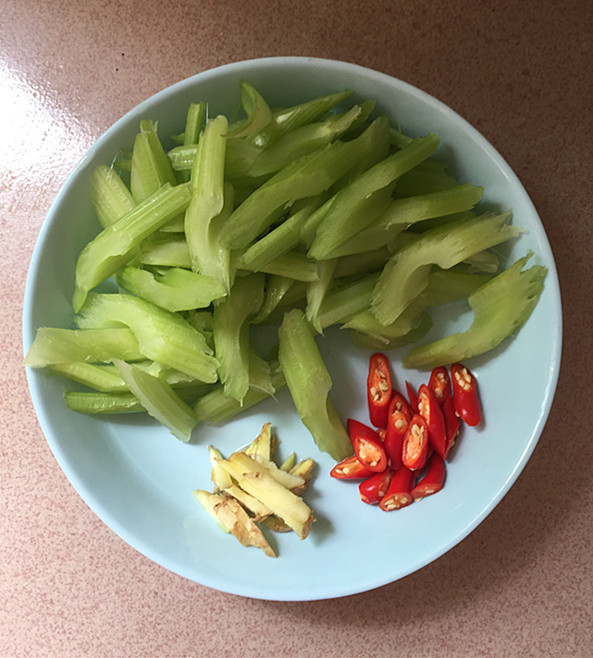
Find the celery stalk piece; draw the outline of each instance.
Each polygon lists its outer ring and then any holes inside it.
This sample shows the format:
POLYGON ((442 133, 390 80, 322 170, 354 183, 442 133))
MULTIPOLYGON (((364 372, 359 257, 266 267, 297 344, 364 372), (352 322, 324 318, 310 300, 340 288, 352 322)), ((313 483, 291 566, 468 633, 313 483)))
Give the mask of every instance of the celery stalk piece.
POLYGON ((432 155, 438 146, 439 137, 435 134, 413 140, 410 144, 376 164, 337 193, 338 197, 327 214, 323 217, 316 230, 315 238, 309 252, 313 258, 320 259, 327 257, 335 248, 373 222, 379 213, 386 208, 391 196, 390 192, 382 204, 372 212, 367 211, 369 199, 382 190, 386 189, 402 175, 432 155))
POLYGON ((258 313, 252 320, 252 324, 258 324, 267 319, 272 312, 278 305, 293 285, 296 280, 284 276, 270 275, 266 277, 263 302, 258 313))
POLYGON ((186 443, 190 441, 192 432, 197 423, 197 419, 191 407, 184 402, 169 384, 162 380, 133 365, 117 359, 115 364, 121 376, 131 391, 150 415, 168 429, 179 440, 186 443))
POLYGON ((298 281, 313 282, 319 280, 318 266, 317 262, 309 258, 306 254, 296 251, 291 251, 269 262, 260 268, 260 271, 269 274, 288 277, 298 281))
POLYGON ((277 172, 298 158, 318 149, 341 137, 361 115, 363 109, 359 106, 354 106, 345 113, 331 117, 323 121, 308 124, 285 133, 259 154, 248 171, 248 175, 256 177, 269 175, 277 172))
POLYGON ((375 249, 368 251, 363 251, 338 258, 334 276, 337 279, 344 277, 361 274, 370 273, 381 269, 392 253, 386 246, 381 248, 375 249))
MULTIPOLYGON (((206 109, 206 104, 203 102, 193 102, 189 105, 186 116, 185 130, 183 134, 183 147, 197 146, 203 126, 206 109)), ((190 178, 190 174, 193 163, 193 155, 188 167, 178 173, 178 179, 182 182, 188 182, 190 178)), ((169 152, 167 153, 172 168, 175 172, 175 168, 169 152)))
POLYGON ((128 387, 113 365, 100 365, 83 362, 72 362, 70 363, 56 364, 50 367, 50 371, 55 374, 60 375, 100 392, 116 392, 129 391, 128 387))
POLYGON ((191 171, 198 148, 197 142, 192 144, 184 144, 176 146, 169 150, 167 154, 174 172, 182 173, 186 173, 191 171))
POLYGON ((329 395, 332 385, 331 378, 324 363, 310 325, 301 310, 293 309, 285 315, 279 330, 279 359, 287 384, 300 417, 320 450, 328 453, 338 462, 352 453, 352 444, 329 395))
POLYGON ((224 387, 226 395, 241 402, 244 398, 249 388, 249 326, 248 319, 259 311, 263 301, 264 289, 264 276, 260 274, 252 274, 245 277, 237 277, 228 296, 223 299, 215 306, 213 314, 213 336, 215 348, 215 353, 220 365, 218 371, 220 380, 224 387))
POLYGON ((91 415, 97 415, 127 413, 136 413, 145 412, 145 409, 135 395, 129 392, 111 392, 107 393, 91 391, 66 391, 64 395, 65 404, 70 410, 91 415))
POLYGON ((318 313, 318 322, 322 329, 347 322, 350 317, 368 308, 371 302, 373 291, 376 286, 380 273, 371 273, 358 280, 340 286, 328 293, 322 303, 318 313))
POLYGON ((141 120, 140 125, 140 130, 135 139, 131 162, 130 185, 131 193, 136 203, 140 203, 151 196, 165 184, 176 185, 176 180, 168 157, 157 134, 157 124, 150 120, 141 120))
POLYGON ((191 199, 191 193, 185 185, 173 187, 167 185, 130 211, 115 223, 105 229, 84 247, 78 258, 75 274, 75 288, 72 301, 75 313, 81 308, 89 291, 112 275, 130 260, 143 240, 177 215, 185 210, 191 199))
MULTIPOLYGON (((264 382, 258 381, 259 369, 250 367, 250 387, 243 399, 242 403, 237 400, 226 395, 223 386, 218 386, 198 399, 194 406, 194 412, 199 422, 205 422, 211 424, 217 424, 227 421, 245 411, 271 397, 266 390, 264 382)), ((275 392, 282 390, 286 385, 284 374, 277 364, 270 364, 269 381, 275 392)))
POLYGON ((264 236, 252 244, 243 254, 239 256, 236 264, 238 268, 254 271, 259 271, 266 265, 290 251, 299 244, 302 229, 307 219, 322 203, 325 197, 321 194, 307 201, 304 205, 264 236))
POLYGON ((375 134, 384 122, 378 119, 359 137, 348 142, 336 141, 310 154, 300 158, 280 171, 258 188, 238 206, 227 221, 224 238, 232 250, 243 250, 252 242, 282 214, 285 208, 296 200, 315 196, 322 193, 343 177, 359 163, 360 159, 366 157, 369 140, 367 133, 375 134))
POLYGON ((133 209, 136 204, 129 190, 115 169, 106 165, 99 165, 93 171, 90 178, 90 199, 103 229, 114 223, 127 213, 133 209))
MULTIPOLYGON (((359 347, 375 351, 383 351, 395 349, 418 342, 428 333, 432 326, 432 320, 430 316, 427 312, 422 312, 417 320, 417 325, 406 333, 399 335, 399 331, 388 332, 378 335, 371 334, 350 329, 349 336, 352 342, 359 347)), ((398 321, 395 322, 394 328, 398 326, 398 321)))
POLYGON ((100 294, 92 293, 75 318, 79 328, 102 328, 125 325, 129 327, 138 341, 139 348, 145 357, 176 369, 206 383, 214 383, 217 379, 218 360, 212 355, 212 350, 205 337, 179 314, 167 311, 143 299, 124 294, 100 294))
POLYGON ((451 188, 436 192, 393 200, 377 220, 343 243, 332 252, 335 256, 345 256, 381 248, 393 240, 403 231, 411 225, 431 219, 442 219, 471 209, 479 202, 483 193, 483 188, 469 184, 462 184, 451 188))
POLYGON ((271 142, 290 131, 321 119, 331 110, 351 95, 352 91, 345 91, 324 95, 294 106, 275 111, 270 124, 251 137, 253 143, 259 146, 266 146, 271 142))
POLYGON ((47 327, 40 327, 37 331, 33 342, 23 362, 24 366, 39 368, 59 364, 76 362, 99 363, 107 363, 116 358, 132 361, 143 359, 144 355, 140 350, 136 336, 126 327, 98 329, 70 329, 47 327))
POLYGON ((144 242, 139 251, 138 259, 141 264, 145 265, 191 269, 191 259, 187 243, 185 236, 175 235, 166 236, 162 234, 144 242))
POLYGON ((428 284, 431 265, 435 264, 444 269, 449 269, 475 253, 506 241, 523 233, 523 229, 511 225, 511 213, 510 211, 500 214, 488 214, 473 220, 450 223, 430 230, 422 234, 414 241, 407 244, 396 252, 385 265, 373 294, 371 309, 381 324, 391 324, 413 299, 425 289, 428 284))
POLYGON ((262 96, 251 84, 244 80, 240 80, 239 85, 241 92, 241 105, 247 117, 234 123, 229 126, 229 138, 239 138, 248 136, 266 127, 272 120, 272 112, 267 102, 262 96))
POLYGON ((168 269, 161 274, 130 265, 123 268, 116 274, 116 281, 120 287, 161 307, 173 312, 191 310, 208 307, 213 301, 222 297, 226 294, 225 288, 217 279, 182 268, 174 267, 168 269))
POLYGON ((321 261, 318 267, 318 280, 310 283, 307 288, 307 304, 305 314, 307 319, 318 333, 324 332, 319 317, 320 309, 324 299, 332 282, 337 263, 337 259, 321 261))
POLYGON ((414 196, 443 190, 458 185, 456 178, 447 172, 447 163, 435 158, 430 158, 403 175, 398 181, 395 194, 399 197, 414 196))
MULTIPOLYGON (((233 188, 224 185, 224 164, 228 123, 226 117, 220 115, 208 121, 200 140, 191 175, 192 198, 185 215, 185 232, 191 259, 193 271, 217 278, 227 291, 230 287, 230 253, 227 247, 220 244, 219 231, 213 228, 214 219, 221 214, 225 205, 225 197, 233 188)), ((232 208, 232 197, 226 201, 227 205, 225 216, 229 214, 232 208)))
POLYGON ((523 269, 532 254, 530 252, 468 296, 468 301, 474 315, 472 323, 466 331, 460 332, 418 347, 409 352, 404 359, 404 366, 423 370, 464 360, 483 354, 492 349, 521 328, 530 316, 536 305, 543 290, 547 267, 535 265, 526 270, 523 269))

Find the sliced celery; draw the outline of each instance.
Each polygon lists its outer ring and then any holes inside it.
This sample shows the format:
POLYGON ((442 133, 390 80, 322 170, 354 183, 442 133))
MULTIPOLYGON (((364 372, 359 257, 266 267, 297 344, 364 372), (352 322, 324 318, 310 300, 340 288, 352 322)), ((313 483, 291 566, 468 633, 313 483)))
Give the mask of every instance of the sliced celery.
POLYGON ((130 390, 137 398, 149 414, 168 429, 174 436, 183 442, 189 442, 192 432, 198 421, 191 407, 187 405, 168 383, 131 364, 116 359, 115 364, 121 376, 128 386, 130 390))
POLYGON ((310 283, 307 288, 307 296, 306 317, 313 327, 318 333, 322 333, 323 329, 319 317, 321 306, 332 283, 335 270, 337 263, 337 259, 321 261, 318 266, 318 280, 310 283))
POLYGON ((260 267, 260 271, 269 274, 288 277, 298 281, 313 282, 319 280, 318 266, 317 262, 309 258, 304 253, 296 251, 290 251, 260 267))
POLYGON ((117 273, 116 280, 120 287, 161 307, 173 312, 191 310, 208 307, 214 300, 223 297, 226 293, 225 288, 217 279, 182 268, 175 267, 167 269, 161 274, 133 266, 126 266, 117 273))
POLYGON ((245 277, 237 277, 228 296, 222 300, 215 306, 213 314, 213 336, 216 356, 220 364, 218 372, 226 395, 241 402, 249 389, 249 327, 248 318, 257 314, 263 301, 264 289, 264 276, 260 274, 252 274, 245 277))
POLYGON ((323 121, 312 123, 290 131, 281 136, 267 148, 260 153, 247 172, 251 176, 257 177, 269 175, 275 173, 300 157, 308 154, 326 145, 344 134, 362 114, 362 107, 355 106, 348 111, 342 114, 331 117, 323 121))
MULTIPOLYGON (((186 116, 185 130, 183 134, 183 147, 197 146, 204 121, 206 110, 206 104, 203 102, 194 102, 189 105, 186 116)), ((190 173, 193 163, 193 154, 187 168, 177 174, 179 182, 187 182, 190 178, 190 173)), ((169 152, 167 152, 172 167, 175 172, 176 169, 172 159, 169 152)))
POLYGON ((439 143, 439 138, 435 134, 415 139, 405 147, 376 164, 338 192, 338 197, 328 213, 323 217, 316 230, 315 238, 309 252, 312 257, 318 259, 324 258, 345 241, 358 233, 372 222, 379 213, 386 208, 390 198, 390 193, 379 207, 370 212, 367 208, 370 199, 378 192, 385 189, 405 173, 434 153, 439 143))
POLYGON ((302 311, 294 309, 286 314, 279 329, 279 360, 295 405, 301 419, 310 432, 319 449, 328 453, 338 461, 352 454, 352 444, 329 396, 332 385, 331 378, 324 363, 311 328, 302 311))
POLYGON ((250 368, 250 387, 241 402, 226 395, 223 386, 217 387, 198 399, 194 406, 194 412, 198 421, 213 424, 224 422, 236 416, 269 398, 271 394, 267 391, 268 383, 273 387, 274 392, 278 392, 286 386, 284 374, 277 364, 270 364, 267 375, 259 368, 250 368), (260 378, 263 373, 263 382, 260 378))
POLYGON ((337 324, 343 324, 353 315, 367 309, 371 303, 372 295, 379 277, 379 273, 373 273, 351 283, 345 283, 328 293, 322 303, 318 313, 318 326, 324 329, 337 324))
POLYGON ((129 391, 128 387, 117 370, 114 365, 100 365, 83 362, 73 362, 69 363, 57 364, 50 367, 51 372, 65 377, 69 379, 101 392, 114 392, 129 391))
POLYGON ((127 325, 137 338, 140 350, 146 358, 156 361, 185 373, 203 382, 212 383, 217 380, 218 362, 204 336, 179 314, 167 311, 143 299, 123 294, 100 294, 92 293, 77 315, 76 320, 80 328, 100 328, 127 325))
POLYGON ((526 270, 523 269, 532 254, 527 254, 471 294, 468 301, 474 315, 471 326, 466 330, 418 347, 409 352, 404 359, 404 367, 426 370, 438 366, 463 361, 491 350, 517 331, 526 322, 536 305, 543 290, 547 269, 543 266, 535 265, 526 270))
POLYGON ((336 141, 308 155, 302 157, 279 172, 254 191, 232 214, 227 222, 225 230, 225 240, 232 249, 242 250, 251 243, 281 215, 286 207, 295 201, 307 197, 313 197, 325 191, 356 165, 365 146, 365 132, 375 130, 372 125, 357 139, 347 142, 336 141))
POLYGON ((146 265, 170 267, 178 267, 187 269, 191 269, 191 259, 187 243, 185 236, 173 235, 166 236, 162 234, 152 239, 147 240, 142 246, 138 255, 138 259, 140 263, 146 265))
POLYGON ((407 244, 397 251, 385 265, 373 294, 371 309, 380 323, 389 324, 395 321, 399 315, 414 298, 425 289, 428 284, 431 265, 435 264, 444 269, 449 269, 471 255, 517 236, 524 232, 521 228, 511 225, 511 212, 501 214, 481 216, 474 220, 448 223, 444 226, 435 228, 422 234, 415 240, 407 244))
POLYGON ((140 243, 147 237, 186 208, 190 201, 191 193, 185 185, 173 187, 166 185, 152 196, 141 203, 116 222, 105 229, 85 246, 78 258, 75 274, 75 288, 72 301, 75 313, 81 308, 89 291, 113 274, 130 260, 140 243))
POLYGON ((93 170, 90 179, 90 198, 101 225, 104 228, 114 223, 128 212, 133 209, 136 204, 129 190, 115 169, 106 165, 100 165, 93 170))
POLYGON ((130 185, 132 195, 137 204, 151 196, 165 184, 176 185, 176 180, 169 159, 163 148, 157 133, 157 123, 145 119, 140 122, 140 130, 135 139, 131 162, 130 185))
POLYGON ((77 412, 92 415, 114 414, 125 413, 136 413, 145 412, 145 409, 138 399, 133 393, 127 392, 115 392, 107 393, 91 391, 66 391, 64 395, 66 406, 70 409, 77 412))
POLYGON ((229 130, 229 138, 235 138, 246 137, 266 127, 272 120, 272 112, 267 102, 262 96, 251 84, 244 80, 240 80, 239 85, 241 92, 241 105, 246 115, 246 117, 230 125, 229 130))
POLYGON ((76 362, 99 363, 107 363, 116 358, 132 361, 144 358, 134 334, 127 327, 96 329, 68 329, 48 327, 40 327, 37 331, 33 342, 28 351, 23 363, 26 366, 39 368, 59 364, 76 362))
POLYGON ((302 229, 309 216, 321 205, 325 198, 322 194, 311 199, 271 231, 255 242, 242 254, 238 258, 236 267, 255 271, 259 271, 266 265, 288 252, 299 244, 302 229))
MULTIPOLYGON (((200 140, 191 176, 192 198, 185 215, 185 232, 191 259, 193 270, 218 279, 227 291, 230 286, 229 249, 220 243, 218 232, 213 229, 213 221, 223 210, 225 203, 225 193, 233 189, 224 185, 224 168, 226 141, 228 126, 227 118, 221 115, 208 121, 200 140)), ((227 215, 232 208, 232 198, 227 201, 227 215)))
MULTIPOLYGON (((399 331, 391 332, 395 335, 390 335, 389 331, 383 334, 378 335, 374 335, 353 330, 350 330, 349 334, 350 338, 354 344, 365 349, 376 351, 383 351, 395 349, 412 344, 422 339, 432 327, 432 319, 428 313, 422 312, 418 318, 418 324, 407 332, 400 334, 399 331)), ((393 326, 394 328, 398 326, 398 320, 393 326)))
POLYGON ((253 324, 258 324, 266 320, 283 299, 295 282, 293 278, 277 275, 269 275, 266 278, 263 302, 259 311, 252 321, 253 324))

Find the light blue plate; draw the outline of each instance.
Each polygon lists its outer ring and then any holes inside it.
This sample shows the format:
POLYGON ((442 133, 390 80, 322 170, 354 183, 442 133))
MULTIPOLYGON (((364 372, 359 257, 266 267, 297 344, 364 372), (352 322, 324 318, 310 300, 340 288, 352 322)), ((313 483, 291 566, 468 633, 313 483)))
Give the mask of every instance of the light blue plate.
MULTIPOLYGON (((247 79, 274 105, 290 105, 327 92, 352 89, 356 99, 375 98, 379 108, 411 136, 437 132, 443 141, 439 153, 450 160, 459 179, 485 186, 485 202, 513 210, 515 223, 529 230, 510 248, 510 260, 534 250, 532 261, 549 267, 545 290, 531 318, 515 339, 506 342, 495 354, 468 362, 478 376, 486 419, 483 427, 465 432, 450 461, 446 486, 440 494, 389 515, 359 502, 356 484, 333 481, 328 474, 333 460, 317 451, 308 432, 300 422, 286 392, 225 426, 197 428, 193 445, 183 445, 149 419, 136 416, 110 419, 89 417, 68 411, 63 402, 64 381, 41 371, 28 371, 30 390, 43 432, 61 468, 89 507, 128 544, 167 569, 209 587, 240 595, 271 600, 310 600, 343 596, 368 590, 396 580, 430 563, 466 537, 493 509, 516 480, 536 446, 552 404, 560 364, 562 320, 558 279, 551 250, 540 220, 524 188, 502 157, 481 135, 453 111, 424 92, 384 74, 343 62, 289 57, 239 62, 204 72, 160 92, 124 116, 97 141, 71 175, 52 206, 36 244, 27 283, 24 307, 24 347, 27 351, 39 326, 72 326, 71 299, 75 261, 83 245, 99 231, 89 200, 89 177, 96 164, 110 163, 121 146, 130 148, 142 117, 157 120, 162 138, 181 132, 189 102, 207 100, 210 117, 221 112, 233 117, 239 102, 238 80, 247 79), (306 495, 318 518, 308 539, 302 543, 292 534, 275 535, 279 557, 271 560, 258 550, 243 548, 234 538, 223 534, 191 497, 193 488, 211 488, 207 446, 211 443, 227 453, 253 439, 265 421, 272 421, 285 456, 294 450, 299 457, 315 456, 319 465, 314 485, 306 495)), ((369 352, 353 347, 345 333, 331 331, 319 343, 334 381, 333 398, 342 417, 367 418, 364 386, 369 352)), ((418 385, 427 377, 417 372, 404 372, 399 364, 401 353, 392 354, 397 382, 407 379, 418 385)), ((463 314, 454 322, 444 316, 433 334, 459 327, 469 320, 463 314)))

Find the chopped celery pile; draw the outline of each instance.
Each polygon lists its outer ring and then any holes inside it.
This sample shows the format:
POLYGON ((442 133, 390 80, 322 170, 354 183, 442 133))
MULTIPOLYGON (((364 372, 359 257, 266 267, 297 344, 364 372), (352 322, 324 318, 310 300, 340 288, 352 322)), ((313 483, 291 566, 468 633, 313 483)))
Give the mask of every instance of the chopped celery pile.
POLYGON ((241 117, 209 116, 207 98, 191 103, 179 136, 159 136, 157 121, 142 119, 125 163, 98 166, 90 178, 90 200, 97 217, 97 235, 83 249, 76 264, 72 297, 73 323, 69 328, 40 327, 24 361, 28 367, 44 368, 76 384, 64 394, 68 408, 86 414, 149 413, 181 441, 189 441, 197 424, 225 422, 287 387, 303 422, 319 448, 339 460, 351 453, 349 438, 331 398, 332 381, 319 349, 329 326, 345 329, 355 345, 371 350, 410 346, 404 366, 425 369, 485 353, 516 332, 528 319, 543 290, 546 269, 538 264, 524 270, 529 254, 506 269, 497 246, 522 234, 509 209, 481 209, 482 186, 455 179, 439 156, 440 138, 427 127, 425 135, 408 136, 376 110, 373 99, 357 100, 351 92, 341 90, 289 107, 274 107, 248 81, 241 81, 238 91, 241 117), (416 347, 432 326, 431 308, 466 299, 475 316, 468 330, 416 347), (263 324, 277 328, 265 358, 255 350, 254 332, 263 324), (104 292, 101 285, 109 279, 113 292, 104 292))

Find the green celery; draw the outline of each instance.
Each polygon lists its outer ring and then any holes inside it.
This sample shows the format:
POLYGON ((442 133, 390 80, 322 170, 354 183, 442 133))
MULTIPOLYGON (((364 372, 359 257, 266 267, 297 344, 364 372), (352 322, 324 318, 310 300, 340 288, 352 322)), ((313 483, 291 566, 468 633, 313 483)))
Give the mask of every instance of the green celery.
POLYGON ((154 273, 148 270, 129 265, 123 268, 116 274, 116 280, 119 286, 132 293, 170 311, 184 311, 207 307, 216 299, 223 297, 226 293, 224 287, 217 279, 182 268, 175 267, 166 269, 163 273, 154 273))
POLYGON ((378 249, 393 241, 399 234, 411 225, 431 219, 440 220, 467 211, 474 207, 480 201, 484 188, 468 184, 462 184, 446 190, 393 200, 381 215, 375 222, 344 242, 336 249, 332 253, 338 256, 343 256, 378 249))
POLYGON ((187 242, 184 235, 168 235, 160 234, 144 242, 139 251, 138 259, 141 264, 159 267, 175 267, 191 269, 191 259, 187 242))
POLYGON ((116 359, 115 364, 121 376, 128 386, 130 390, 137 398, 149 414, 168 429, 177 438, 186 444, 191 438, 192 432, 198 421, 191 407, 187 405, 169 384, 162 379, 152 375, 138 367, 116 359))
POLYGON ((246 173, 250 176, 256 177, 274 174, 295 160, 320 148, 340 137, 350 128, 362 113, 361 106, 354 106, 348 111, 342 114, 331 117, 323 121, 307 124, 288 132, 281 136, 260 153, 246 173))
POLYGON ((548 270, 543 266, 535 265, 526 270, 522 270, 532 254, 528 254, 470 294, 468 301, 473 313, 473 321, 468 329, 418 347, 409 352, 404 359, 404 367, 426 370, 438 366, 466 360, 484 353, 493 348, 520 329, 530 316, 538 301, 544 287, 544 280, 548 270))
POLYGON ((185 185, 173 187, 166 185, 157 192, 130 211, 115 223, 106 228, 85 246, 78 258, 75 274, 75 288, 72 301, 75 313, 81 308, 89 291, 112 275, 132 258, 141 242, 159 228, 185 210, 191 199, 191 193, 185 185))
POLYGON ((99 363, 109 363, 114 357, 130 361, 143 359, 143 354, 140 350, 136 337, 127 327, 98 329, 71 329, 48 327, 42 327, 37 329, 34 341, 30 347, 23 362, 25 366, 39 368, 59 364, 76 362, 99 363))
POLYGON ((313 282, 319 280, 318 266, 317 262, 309 258, 306 254, 296 251, 290 251, 260 267, 260 272, 282 276, 289 277, 295 280, 307 282, 313 282))
POLYGON ((270 275, 266 277, 263 302, 259 311, 252 321, 252 324, 259 324, 266 320, 283 299, 295 282, 293 278, 277 275, 270 275))
POLYGON ((398 181, 396 188, 396 196, 401 197, 414 196, 443 190, 458 185, 456 178, 447 172, 447 163, 433 158, 429 158, 402 176, 398 181))
POLYGON ((521 228, 511 225, 511 212, 500 214, 488 214, 472 220, 450 223, 430 230, 422 234, 415 240, 405 245, 395 253, 385 265, 373 294, 371 309, 380 323, 391 324, 413 299, 428 286, 430 269, 434 263, 443 269, 449 269, 471 255, 517 236, 524 232, 521 228))
POLYGON ((257 314, 262 304, 264 295, 264 276, 260 274, 251 274, 245 277, 237 277, 228 296, 223 299, 215 306, 213 314, 213 336, 216 356, 220 364, 218 371, 220 380, 224 387, 226 395, 241 402, 249 389, 249 326, 248 319, 257 314))
POLYGON ((341 244, 371 224, 381 211, 385 209, 391 197, 389 192, 383 203, 369 213, 368 206, 370 201, 379 191, 388 189, 402 175, 433 154, 439 143, 439 138, 435 134, 413 140, 410 144, 379 162, 366 171, 337 193, 338 197, 327 214, 326 213, 317 227, 314 239, 309 252, 312 257, 318 259, 326 258, 341 244))
POLYGON ((305 314, 307 319, 318 333, 322 333, 323 331, 319 316, 322 304, 333 281, 334 274, 337 264, 337 259, 322 261, 318 264, 318 280, 310 283, 307 288, 307 304, 305 314))
POLYGON ((379 272, 369 274, 360 279, 339 286, 328 293, 322 303, 318 313, 318 322, 322 329, 338 324, 343 324, 353 315, 360 312, 369 307, 375 287, 379 277, 379 272))
MULTIPOLYGON (((352 342, 359 347, 369 350, 376 351, 383 351, 401 348, 401 347, 412 344, 422 339, 432 327, 432 319, 428 313, 422 312, 419 317, 417 326, 411 329, 406 333, 401 334, 397 331, 391 332, 396 335, 383 334, 376 335, 350 330, 349 335, 352 342)), ((394 327, 398 326, 396 321, 394 327)))
POLYGON ((223 386, 218 386, 198 399, 194 406, 194 412, 198 421, 213 424, 225 422, 269 398, 273 393, 268 392, 270 384, 276 394, 286 386, 284 374, 277 364, 270 364, 267 373, 263 368, 251 367, 250 361, 250 384, 249 389, 241 402, 226 395, 223 386))
POLYGON ((114 392, 129 391, 128 387, 117 370, 114 365, 100 365, 83 362, 68 362, 70 363, 57 364, 50 367, 50 371, 55 374, 60 375, 100 392, 114 392))
POLYGON ((91 391, 65 391, 64 396, 66 405, 70 410, 91 415, 97 415, 127 413, 136 413, 145 412, 145 409, 135 395, 129 392, 111 392, 107 393, 91 391))
POLYGON ((291 250, 299 244, 302 229, 307 219, 321 204, 325 197, 321 194, 309 200, 271 231, 255 242, 242 254, 238 257, 237 264, 238 268, 254 271, 259 271, 263 267, 291 250))
MULTIPOLYGON (((193 146, 197 146, 203 126, 206 109, 206 104, 203 102, 194 102, 189 105, 186 116, 185 130, 183 134, 183 147, 193 146)), ((190 173, 193 162, 193 156, 189 166, 186 170, 179 172, 178 177, 181 182, 187 182, 190 178, 190 173)), ((167 152, 171 165, 174 171, 173 162, 170 156, 170 152, 167 152)))
POLYGON ((240 80, 239 85, 241 92, 241 105, 247 117, 233 123, 229 127, 229 138, 240 138, 248 136, 265 128, 272 120, 272 112, 267 102, 262 96, 251 84, 244 80, 240 80))
POLYGON ((280 171, 258 188, 237 207, 228 220, 225 229, 225 240, 232 250, 243 250, 277 219, 282 215, 286 207, 295 201, 307 197, 313 197, 323 192, 344 176, 357 164, 366 145, 365 133, 376 131, 375 122, 358 138, 348 142, 336 141, 310 154, 300 158, 280 171))
POLYGON ((329 395, 332 385, 331 378, 324 363, 311 328, 303 312, 298 309, 294 309, 285 314, 278 333, 279 341, 279 361, 295 405, 301 419, 310 432, 319 449, 330 454, 338 462, 352 453, 352 444, 329 395))
POLYGON ((168 157, 157 134, 157 124, 149 120, 141 120, 140 125, 140 130, 135 139, 131 161, 130 184, 131 193, 136 203, 140 203, 151 196, 165 184, 176 185, 176 180, 168 157))
POLYGON ((156 361, 187 374, 203 382, 212 383, 217 380, 218 361, 213 355, 204 335, 187 322, 180 314, 170 312, 140 298, 122 294, 100 294, 92 293, 75 318, 79 328, 100 328, 127 325, 137 338, 140 350, 146 358, 156 361))
POLYGON ((108 227, 134 208, 136 204, 128 188, 114 168, 104 165, 99 165, 93 171, 90 178, 90 198, 102 228, 108 227))
MULTIPOLYGON (((227 291, 230 287, 230 253, 227 247, 222 245, 219 239, 220 230, 214 229, 214 221, 222 212, 225 205, 225 198, 233 188, 224 184, 224 168, 226 141, 228 126, 227 119, 220 115, 208 121, 200 140, 191 175, 192 198, 185 215, 185 232, 191 259, 193 271, 217 278, 227 291)), ((232 197, 226 199, 226 207, 225 217, 232 211, 232 197)))

